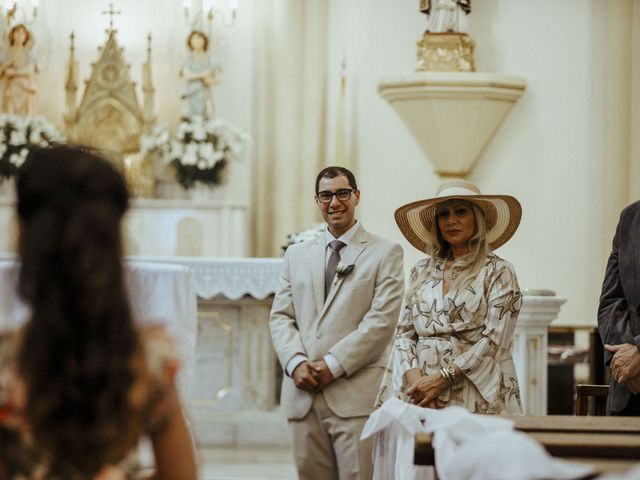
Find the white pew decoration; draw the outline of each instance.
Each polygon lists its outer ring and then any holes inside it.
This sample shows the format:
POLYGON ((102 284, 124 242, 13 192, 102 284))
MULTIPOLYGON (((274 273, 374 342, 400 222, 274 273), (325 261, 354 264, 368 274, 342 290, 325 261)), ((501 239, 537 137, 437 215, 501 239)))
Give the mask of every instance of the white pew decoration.
POLYGON ((462 407, 453 406, 438 410, 423 408, 391 398, 372 414, 365 425, 361 438, 374 437, 374 480, 393 478, 400 480, 426 479, 431 474, 426 467, 414 467, 415 433, 420 432, 433 433, 432 441, 438 477, 442 480, 501 480, 513 479, 528 480, 547 479, 566 480, 583 478, 594 471, 591 466, 581 465, 553 458, 532 438, 513 429, 513 421, 495 416, 472 414, 462 407))

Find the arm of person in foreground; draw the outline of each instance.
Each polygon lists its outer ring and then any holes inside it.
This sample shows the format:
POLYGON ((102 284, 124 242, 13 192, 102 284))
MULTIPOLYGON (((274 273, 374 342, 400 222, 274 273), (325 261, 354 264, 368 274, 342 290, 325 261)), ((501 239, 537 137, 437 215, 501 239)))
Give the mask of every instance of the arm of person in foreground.
POLYGON ((172 385, 167 394, 167 422, 161 430, 151 435, 152 444, 156 463, 156 473, 153 478, 157 480, 197 480, 197 469, 194 445, 192 436, 186 422, 175 386, 172 385))

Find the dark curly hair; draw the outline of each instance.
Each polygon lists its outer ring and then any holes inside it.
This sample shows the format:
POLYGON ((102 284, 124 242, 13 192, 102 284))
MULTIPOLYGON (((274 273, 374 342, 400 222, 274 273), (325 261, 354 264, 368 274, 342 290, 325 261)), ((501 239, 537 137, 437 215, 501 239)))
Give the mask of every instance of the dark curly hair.
POLYGON ((21 259, 19 294, 32 309, 31 318, 25 329, 18 353, 18 369, 27 389, 26 419, 31 430, 38 455, 49 465, 49 478, 92 477, 107 463, 116 463, 137 436, 131 432, 138 428, 132 420, 128 397, 135 378, 132 361, 139 344, 123 282, 121 235, 120 222, 128 206, 128 191, 121 174, 108 162, 79 147, 57 146, 32 152, 17 174, 17 207, 20 227, 19 248, 21 259))

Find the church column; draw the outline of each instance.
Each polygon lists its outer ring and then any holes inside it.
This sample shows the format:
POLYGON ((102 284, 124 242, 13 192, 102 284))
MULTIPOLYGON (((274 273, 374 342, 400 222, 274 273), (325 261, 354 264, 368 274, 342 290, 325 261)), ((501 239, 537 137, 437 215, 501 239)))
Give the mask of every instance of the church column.
POLYGON ((255 20, 254 109, 254 126, 255 138, 252 183, 252 254, 259 256, 279 255, 279 246, 285 241, 287 234, 308 227, 315 217, 313 198, 314 175, 320 167, 324 149, 324 72, 326 59, 324 54, 326 6, 322 0, 307 0, 293 3, 281 0, 266 0, 256 3, 254 15, 255 20))
POLYGON ((640 176, 640 0, 634 0, 632 5, 631 24, 631 90, 631 128, 630 162, 629 187, 630 201, 634 201, 640 199, 640 182, 637 181, 640 176))
POLYGON ((611 249, 611 243, 620 212, 630 201, 630 185, 637 177, 631 177, 630 161, 631 79, 632 50, 631 45, 631 33, 633 4, 629 2, 620 2, 616 0, 607 0, 604 4, 604 49, 602 62, 604 78, 604 114, 602 120, 603 137, 602 160, 602 199, 601 258, 603 267, 611 249))

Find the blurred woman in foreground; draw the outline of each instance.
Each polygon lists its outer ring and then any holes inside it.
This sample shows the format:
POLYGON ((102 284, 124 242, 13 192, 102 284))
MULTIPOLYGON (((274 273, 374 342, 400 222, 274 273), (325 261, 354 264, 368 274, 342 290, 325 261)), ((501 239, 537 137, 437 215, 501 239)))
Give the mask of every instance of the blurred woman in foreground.
POLYGON ((135 451, 141 437, 149 436, 152 441, 159 479, 196 479, 196 469, 192 442, 175 388, 178 363, 173 343, 161 327, 136 328, 129 306, 123 279, 121 221, 128 206, 128 193, 124 180, 111 164, 79 148, 61 146, 33 152, 21 168, 17 180, 17 208, 21 264, 18 291, 31 310, 30 320, 21 330, 0 335, 0 478, 23 479, 138 479, 135 451))

